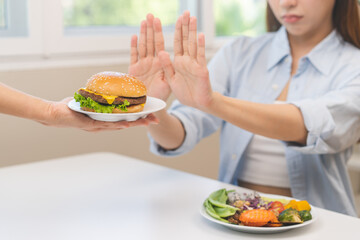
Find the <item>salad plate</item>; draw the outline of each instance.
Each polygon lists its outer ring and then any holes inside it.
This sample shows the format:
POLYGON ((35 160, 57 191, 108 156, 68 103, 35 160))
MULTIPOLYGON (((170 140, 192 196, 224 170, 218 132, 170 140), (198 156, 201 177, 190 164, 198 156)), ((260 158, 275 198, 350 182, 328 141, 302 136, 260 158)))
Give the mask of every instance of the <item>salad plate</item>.
MULTIPOLYGON (((232 230, 249 233, 265 234, 274 233, 278 233, 287 231, 293 229, 301 228, 311 224, 315 222, 317 218, 317 216, 316 211, 315 211, 313 206, 309 205, 311 206, 311 211, 312 219, 299 224, 290 225, 278 227, 259 227, 247 226, 229 223, 223 222, 214 218, 207 213, 205 208, 203 204, 200 210, 200 214, 206 219, 216 224, 223 226, 232 230)), ((261 197, 268 198, 268 199, 291 200, 298 200, 293 198, 278 195, 268 194, 261 194, 261 197)))
POLYGON ((112 122, 121 121, 135 121, 141 118, 145 118, 148 114, 156 112, 166 107, 166 103, 162 100, 157 98, 147 96, 147 99, 143 110, 139 112, 131 113, 101 113, 85 111, 80 108, 80 103, 75 101, 74 99, 69 102, 68 105, 69 108, 74 111, 88 115, 91 118, 95 120, 102 121, 112 122))

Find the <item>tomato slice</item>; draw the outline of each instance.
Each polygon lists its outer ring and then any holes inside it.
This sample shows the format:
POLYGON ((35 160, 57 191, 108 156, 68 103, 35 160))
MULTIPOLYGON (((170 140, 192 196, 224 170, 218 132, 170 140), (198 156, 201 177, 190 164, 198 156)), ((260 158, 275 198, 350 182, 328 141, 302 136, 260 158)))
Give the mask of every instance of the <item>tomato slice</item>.
POLYGON ((281 202, 277 201, 273 201, 275 202, 272 202, 268 210, 270 210, 274 212, 277 217, 281 212, 285 210, 284 206, 281 202))

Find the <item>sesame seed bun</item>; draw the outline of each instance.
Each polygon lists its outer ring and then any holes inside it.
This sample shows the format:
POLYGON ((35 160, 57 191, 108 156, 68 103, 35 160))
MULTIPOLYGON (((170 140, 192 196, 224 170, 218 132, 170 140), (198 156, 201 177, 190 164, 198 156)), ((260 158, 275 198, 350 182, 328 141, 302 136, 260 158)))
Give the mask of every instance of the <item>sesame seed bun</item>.
POLYGON ((114 72, 101 72, 94 75, 89 79, 85 88, 96 93, 106 95, 128 97, 140 97, 146 95, 146 88, 143 82, 130 75, 124 73, 114 72))

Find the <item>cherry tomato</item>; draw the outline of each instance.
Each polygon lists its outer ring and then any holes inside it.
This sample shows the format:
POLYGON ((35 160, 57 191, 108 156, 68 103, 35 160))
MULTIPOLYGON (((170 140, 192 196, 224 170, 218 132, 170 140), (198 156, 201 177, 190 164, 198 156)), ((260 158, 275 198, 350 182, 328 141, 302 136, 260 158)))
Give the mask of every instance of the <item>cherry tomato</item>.
POLYGON ((277 201, 273 201, 275 202, 272 202, 268 210, 270 210, 274 212, 277 217, 281 212, 285 210, 284 206, 281 202, 277 201))

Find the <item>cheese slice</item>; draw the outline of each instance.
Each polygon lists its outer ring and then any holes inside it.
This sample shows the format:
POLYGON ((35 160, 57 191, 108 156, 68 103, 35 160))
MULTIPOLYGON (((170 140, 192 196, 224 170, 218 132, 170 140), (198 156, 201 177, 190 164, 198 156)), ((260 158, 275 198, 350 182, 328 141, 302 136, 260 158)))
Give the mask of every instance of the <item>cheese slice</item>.
POLYGON ((115 100, 118 96, 106 95, 101 94, 97 93, 94 92, 87 89, 81 88, 80 89, 88 92, 94 94, 102 96, 107 102, 107 103, 111 105, 115 100))

